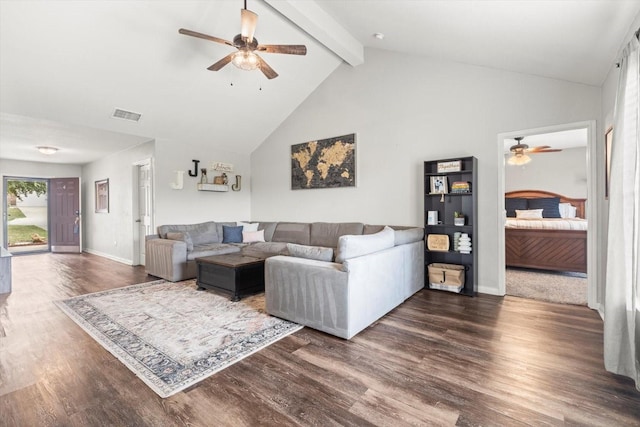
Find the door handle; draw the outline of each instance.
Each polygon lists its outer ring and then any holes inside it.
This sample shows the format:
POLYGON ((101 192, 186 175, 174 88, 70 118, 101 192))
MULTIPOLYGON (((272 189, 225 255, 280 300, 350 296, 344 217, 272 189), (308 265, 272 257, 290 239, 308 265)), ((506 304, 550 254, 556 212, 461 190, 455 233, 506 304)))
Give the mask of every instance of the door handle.
POLYGON ((141 222, 141 219, 138 219, 134 222, 139 223, 141 222))

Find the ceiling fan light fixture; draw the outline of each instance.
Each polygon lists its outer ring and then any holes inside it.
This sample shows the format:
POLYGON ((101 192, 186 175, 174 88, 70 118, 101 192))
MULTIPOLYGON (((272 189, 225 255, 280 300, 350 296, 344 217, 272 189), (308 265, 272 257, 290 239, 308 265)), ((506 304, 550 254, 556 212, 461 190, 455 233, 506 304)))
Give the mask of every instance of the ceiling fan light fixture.
POLYGON ((257 69, 259 66, 259 61, 257 55, 251 51, 245 50, 240 50, 233 55, 232 62, 234 66, 241 69, 249 71, 257 69))
POLYGON ((40 153, 48 155, 51 155, 57 152, 59 149, 55 147, 47 146, 38 146, 36 147, 40 153))
POLYGON ((509 158, 507 162, 510 165, 518 166, 527 164, 528 163, 532 160, 528 155, 524 154, 515 154, 509 158))
POLYGON ((241 37, 245 40, 250 43, 252 42, 257 24, 258 16, 257 14, 250 10, 246 9, 246 3, 245 8, 241 10, 241 37))

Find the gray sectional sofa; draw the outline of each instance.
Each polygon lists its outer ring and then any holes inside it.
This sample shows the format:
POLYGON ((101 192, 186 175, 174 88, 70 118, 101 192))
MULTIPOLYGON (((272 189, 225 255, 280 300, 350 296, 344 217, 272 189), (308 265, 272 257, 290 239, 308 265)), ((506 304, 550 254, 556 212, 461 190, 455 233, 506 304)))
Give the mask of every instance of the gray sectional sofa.
POLYGON ((259 222, 257 228, 262 240, 249 243, 225 243, 227 227, 237 226, 232 222, 208 222, 199 224, 159 226, 157 235, 146 237, 146 269, 149 274, 173 281, 185 280, 196 276, 195 258, 213 255, 238 252, 265 260, 265 295, 267 313, 347 339, 352 337, 424 287, 424 232, 422 228, 392 227, 359 223, 331 223, 259 222))

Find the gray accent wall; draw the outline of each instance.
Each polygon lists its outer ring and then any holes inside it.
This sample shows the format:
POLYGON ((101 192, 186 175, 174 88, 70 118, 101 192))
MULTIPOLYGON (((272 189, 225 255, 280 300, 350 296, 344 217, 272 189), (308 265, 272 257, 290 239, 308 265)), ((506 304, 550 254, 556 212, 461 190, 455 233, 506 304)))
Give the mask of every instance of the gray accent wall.
POLYGON ((540 77, 374 49, 365 49, 365 64, 355 67, 343 64, 291 114, 251 156, 252 193, 251 204, 251 219, 303 221, 358 221, 375 224, 422 225, 423 188, 422 169, 424 160, 473 156, 478 157, 479 227, 478 245, 479 257, 479 292, 498 294, 498 274, 494 260, 497 253, 496 222, 502 217, 498 212, 497 168, 502 167, 502 157, 497 155, 499 133, 591 120, 601 121, 601 89, 597 87, 540 77), (290 190, 290 148, 292 144, 352 133, 357 133, 357 184, 356 188, 301 190, 290 190))

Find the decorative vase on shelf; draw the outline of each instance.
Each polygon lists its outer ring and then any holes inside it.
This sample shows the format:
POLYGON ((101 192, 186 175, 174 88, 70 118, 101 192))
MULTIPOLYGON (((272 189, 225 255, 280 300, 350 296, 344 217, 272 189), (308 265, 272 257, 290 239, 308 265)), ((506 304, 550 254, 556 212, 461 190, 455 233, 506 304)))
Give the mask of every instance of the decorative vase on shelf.
POLYGON ((465 219, 464 217, 460 217, 458 218, 454 218, 454 225, 457 226, 464 226, 465 224, 465 219))

